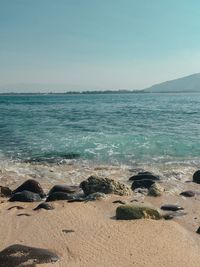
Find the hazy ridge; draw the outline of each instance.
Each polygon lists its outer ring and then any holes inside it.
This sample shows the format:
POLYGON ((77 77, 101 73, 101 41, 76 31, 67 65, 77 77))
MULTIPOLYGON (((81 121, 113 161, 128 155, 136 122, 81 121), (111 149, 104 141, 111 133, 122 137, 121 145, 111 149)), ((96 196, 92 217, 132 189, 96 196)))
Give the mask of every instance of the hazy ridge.
POLYGON ((180 78, 173 80, 167 81, 162 83, 156 84, 150 87, 145 89, 144 92, 150 92, 154 93, 159 92, 159 93, 176 92, 200 92, 200 73, 195 73, 197 74, 194 74, 180 78))

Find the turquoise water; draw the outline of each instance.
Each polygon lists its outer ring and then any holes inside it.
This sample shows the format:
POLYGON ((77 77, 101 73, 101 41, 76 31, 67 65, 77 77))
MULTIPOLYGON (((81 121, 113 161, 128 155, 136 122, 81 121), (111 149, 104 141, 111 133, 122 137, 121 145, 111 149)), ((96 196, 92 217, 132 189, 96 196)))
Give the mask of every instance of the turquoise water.
POLYGON ((98 163, 127 164, 153 162, 174 162, 188 160, 198 160, 200 156, 200 94, 85 94, 83 95, 44 95, 24 96, 20 95, 0 96, 0 151, 1 157, 22 161, 49 162, 57 162, 73 157, 79 160, 87 160, 98 163))

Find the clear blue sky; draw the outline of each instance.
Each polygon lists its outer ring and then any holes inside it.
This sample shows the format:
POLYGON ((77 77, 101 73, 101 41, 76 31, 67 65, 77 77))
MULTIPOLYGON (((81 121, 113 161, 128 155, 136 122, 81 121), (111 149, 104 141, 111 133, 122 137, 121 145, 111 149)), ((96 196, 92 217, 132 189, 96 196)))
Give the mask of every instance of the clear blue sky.
POLYGON ((140 89, 162 81, 200 72, 200 0, 194 0, 0 0, 0 92, 7 90, 14 91, 43 91, 58 91, 90 89, 140 89))

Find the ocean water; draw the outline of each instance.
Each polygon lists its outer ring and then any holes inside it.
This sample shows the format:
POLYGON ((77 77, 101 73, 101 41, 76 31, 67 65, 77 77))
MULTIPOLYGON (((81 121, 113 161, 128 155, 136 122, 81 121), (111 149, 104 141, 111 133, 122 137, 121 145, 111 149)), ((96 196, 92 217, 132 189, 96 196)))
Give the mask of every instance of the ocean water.
POLYGON ((112 164, 157 163, 192 161, 198 162, 200 158, 200 94, 85 94, 83 95, 24 95, 0 96, 0 154, 2 158, 28 162, 58 162, 73 158, 77 160, 86 160, 100 164, 112 164))

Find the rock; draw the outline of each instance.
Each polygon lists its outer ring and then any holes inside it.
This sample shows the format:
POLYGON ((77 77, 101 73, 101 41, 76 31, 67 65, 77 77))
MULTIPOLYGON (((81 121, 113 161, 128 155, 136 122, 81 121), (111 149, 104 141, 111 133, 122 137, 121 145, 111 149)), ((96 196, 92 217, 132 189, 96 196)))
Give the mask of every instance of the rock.
POLYGON ((182 192, 181 191, 180 195, 186 197, 194 197, 195 196, 195 192, 191 190, 186 191, 182 192))
POLYGON ((57 185, 53 186, 49 193, 49 195, 54 193, 57 192, 62 192, 70 194, 76 193, 80 193, 81 190, 79 186, 75 186, 63 185, 57 185))
POLYGON ((200 170, 197 170, 193 175, 193 182, 200 184, 200 170))
POLYGON ((90 176, 88 179, 82 182, 81 182, 80 186, 83 190, 86 196, 96 192, 99 192, 107 194, 128 195, 132 194, 128 186, 124 185, 124 184, 119 182, 112 179, 106 178, 102 178, 95 176, 90 176))
POLYGON ((123 206, 119 206, 116 210, 116 218, 122 220, 132 220, 145 218, 149 219, 153 219, 157 220, 162 218, 158 211, 152 208, 147 207, 143 206, 127 205, 121 205, 123 206))
POLYGON ((106 198, 106 194, 100 192, 96 192, 91 194, 87 196, 86 196, 85 200, 88 201, 100 200, 101 199, 106 198))
POLYGON ((67 193, 61 192, 56 192, 52 194, 47 197, 46 202, 49 202, 59 200, 70 200, 76 198, 72 195, 67 193))
POLYGON ((42 198, 46 196, 40 184, 40 183, 35 180, 31 179, 30 179, 26 181, 21 185, 13 191, 13 194, 24 191, 29 191, 40 195, 42 198))
POLYGON ((174 211, 176 212, 172 211, 171 213, 167 213, 162 216, 165 220, 170 220, 176 217, 180 217, 186 215, 187 215, 187 213, 180 211, 178 212, 174 211))
POLYGON ((12 190, 7 187, 1 186, 0 187, 0 197, 10 197, 12 194, 12 190))
POLYGON ((9 208, 8 209, 8 210, 15 209, 19 210, 24 209, 23 207, 16 205, 17 206, 13 206, 9 208))
POLYGON ((173 211, 184 210, 184 208, 180 207, 182 206, 171 204, 165 204, 167 205, 162 205, 161 208, 163 210, 173 211))
POLYGON ((199 227, 196 232, 196 233, 200 234, 200 227, 199 227))
POLYGON ((168 214, 164 214, 163 217, 165 220, 172 220, 174 217, 175 216, 171 213, 166 213, 168 214))
POLYGON ((39 248, 30 247, 18 244, 14 245, 12 245, 8 247, 0 252, 0 267, 18 267, 27 266, 32 267, 36 266, 36 264, 46 263, 50 263, 55 262, 59 260, 59 257, 54 253, 48 250, 39 248))
POLYGON ((66 229, 63 229, 62 232, 67 234, 68 233, 74 233, 76 231, 69 229, 70 230, 66 229))
POLYGON ((14 201, 25 202, 38 202, 42 200, 39 194, 34 193, 29 191, 25 191, 24 189, 24 191, 16 193, 9 199, 9 201, 14 202, 14 201))
POLYGON ((153 173, 148 171, 146 171, 142 170, 138 172, 138 175, 153 175, 153 173))
POLYGON ((118 204, 122 204, 123 205, 127 203, 125 202, 120 200, 116 200, 111 203, 118 204))
POLYGON ((35 211, 41 209, 49 210, 53 210, 54 208, 52 205, 45 202, 44 202, 40 204, 35 208, 33 210, 35 211))
POLYGON ((158 176, 153 175, 151 172, 139 172, 138 174, 133 176, 129 178, 130 181, 141 180, 151 180, 156 181, 160 180, 160 177, 158 176))
POLYGON ((134 199, 129 202, 139 202, 139 200, 138 199, 134 199))
POLYGON ((139 193, 145 195, 149 194, 148 193, 148 189, 146 188, 138 188, 134 190, 135 193, 139 193))
POLYGON ((143 180, 137 180, 133 181, 131 188, 133 190, 137 189, 138 188, 145 188, 149 189, 155 182, 156 181, 147 179, 143 180))
POLYGON ((84 202, 85 200, 85 198, 80 197, 76 197, 78 198, 68 200, 69 203, 78 202, 84 202))
POLYGON ((158 197, 156 196, 161 196, 164 191, 163 187, 162 187, 157 183, 156 183, 152 184, 152 185, 149 189, 148 194, 149 196, 158 197))
POLYGON ((26 217, 32 216, 30 214, 26 213, 20 213, 22 214, 17 214, 17 216, 28 216, 26 217))

